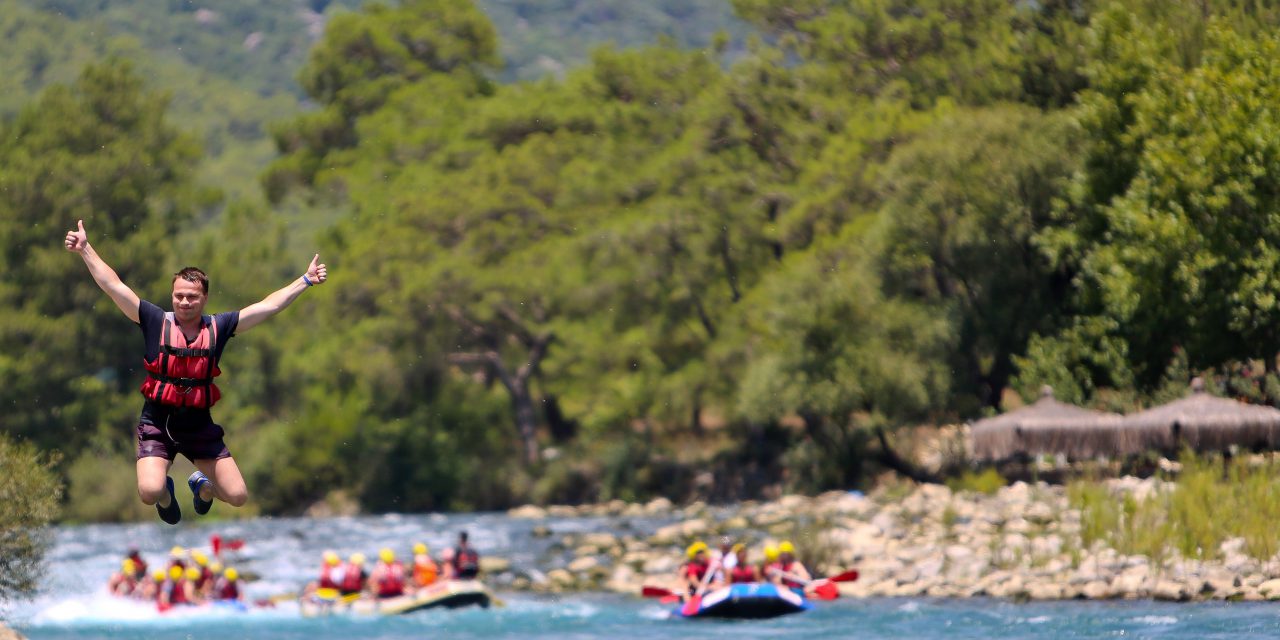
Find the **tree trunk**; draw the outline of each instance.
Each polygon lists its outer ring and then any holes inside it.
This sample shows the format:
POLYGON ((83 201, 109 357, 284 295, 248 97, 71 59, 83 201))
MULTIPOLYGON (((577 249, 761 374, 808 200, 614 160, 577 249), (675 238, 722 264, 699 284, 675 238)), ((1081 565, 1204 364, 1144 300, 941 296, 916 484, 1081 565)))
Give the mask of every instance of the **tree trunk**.
POLYGON ((515 416, 516 425, 524 447, 526 464, 533 465, 537 464, 541 459, 536 430, 537 426, 537 418, 527 380, 520 380, 514 386, 508 387, 515 416))

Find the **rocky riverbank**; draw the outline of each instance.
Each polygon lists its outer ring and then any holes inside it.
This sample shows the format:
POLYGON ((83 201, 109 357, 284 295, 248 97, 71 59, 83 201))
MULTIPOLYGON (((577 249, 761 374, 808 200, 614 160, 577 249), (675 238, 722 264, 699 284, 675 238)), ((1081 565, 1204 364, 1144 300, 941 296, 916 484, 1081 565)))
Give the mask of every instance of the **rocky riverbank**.
MULTIPOLYGON (((637 594, 643 584, 668 586, 682 560, 685 546, 698 539, 713 544, 723 535, 748 543, 752 561, 759 561, 766 542, 793 539, 807 565, 827 575, 855 567, 862 575, 857 582, 840 585, 844 595, 854 597, 991 597, 1024 600, 1152 598, 1171 601, 1280 599, 1280 557, 1261 562, 1242 553, 1243 540, 1228 540, 1212 562, 1179 558, 1175 552, 1157 562, 1145 556, 1125 556, 1096 542, 1090 549, 1081 545, 1081 514, 1069 505, 1064 487, 1018 482, 989 495, 972 492, 954 492, 939 484, 885 490, 866 496, 856 493, 830 493, 815 497, 787 496, 777 501, 721 507, 694 504, 679 509, 663 498, 644 505, 618 502, 580 507, 521 507, 508 512, 513 517, 537 520, 548 518, 605 518, 616 534, 603 531, 559 533, 544 525, 535 526, 533 535, 553 538, 552 552, 539 569, 511 569, 500 582, 509 588, 551 592, 598 589, 637 594)), ((1107 481, 1108 490, 1119 500, 1127 494, 1140 498, 1163 488, 1160 480, 1124 478, 1107 481)))

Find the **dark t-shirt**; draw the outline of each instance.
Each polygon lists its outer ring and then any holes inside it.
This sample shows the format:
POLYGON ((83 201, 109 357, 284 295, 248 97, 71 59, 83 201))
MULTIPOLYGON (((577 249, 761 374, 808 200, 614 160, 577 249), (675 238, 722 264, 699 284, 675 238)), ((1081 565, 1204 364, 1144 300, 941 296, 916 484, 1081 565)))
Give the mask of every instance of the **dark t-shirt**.
MULTIPOLYGON (((139 308, 139 324, 144 337, 144 357, 147 362, 153 361, 159 356, 160 340, 166 311, 150 302, 140 299, 139 308)), ((216 322, 217 339, 214 348, 215 363, 219 360, 228 341, 233 337, 239 318, 239 311, 232 311, 202 317, 204 323, 216 322)), ((158 408, 154 403, 146 402, 140 419, 143 423, 157 425, 155 415, 158 408)), ((208 416, 208 409, 204 410, 192 410, 191 413, 208 416)), ((196 420, 202 420, 197 416, 191 416, 196 420)))

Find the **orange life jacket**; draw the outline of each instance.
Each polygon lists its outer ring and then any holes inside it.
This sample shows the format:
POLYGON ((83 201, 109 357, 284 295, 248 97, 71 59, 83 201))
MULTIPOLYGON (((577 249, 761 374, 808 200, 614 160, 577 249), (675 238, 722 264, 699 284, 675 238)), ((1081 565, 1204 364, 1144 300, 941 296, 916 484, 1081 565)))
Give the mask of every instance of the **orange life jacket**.
POLYGON ((144 363, 147 376, 141 387, 142 394, 150 400, 168 406, 180 407, 211 408, 221 397, 220 391, 213 381, 220 373, 215 356, 217 341, 217 324, 211 317, 207 323, 203 323, 199 334, 194 341, 188 342, 171 311, 165 315, 160 338, 160 350, 154 361, 144 363))
POLYGON ((413 569, 413 578, 416 585, 420 587, 429 585, 437 581, 439 570, 435 562, 428 557, 424 556, 426 561, 415 558, 415 563, 413 569))

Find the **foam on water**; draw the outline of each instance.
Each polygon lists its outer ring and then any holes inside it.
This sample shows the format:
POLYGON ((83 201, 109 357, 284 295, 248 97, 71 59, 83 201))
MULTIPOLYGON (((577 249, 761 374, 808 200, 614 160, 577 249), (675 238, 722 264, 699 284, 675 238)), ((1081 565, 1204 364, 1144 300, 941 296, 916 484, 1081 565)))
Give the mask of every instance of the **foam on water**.
POLYGON ((1133 622, 1150 625, 1170 625, 1177 624, 1179 618, 1172 616, 1166 616, 1146 615, 1133 618, 1133 622))

